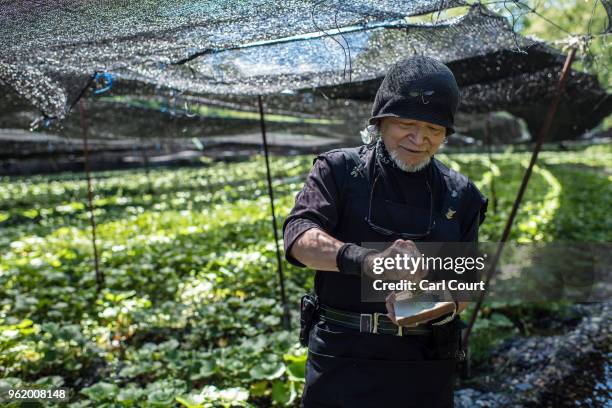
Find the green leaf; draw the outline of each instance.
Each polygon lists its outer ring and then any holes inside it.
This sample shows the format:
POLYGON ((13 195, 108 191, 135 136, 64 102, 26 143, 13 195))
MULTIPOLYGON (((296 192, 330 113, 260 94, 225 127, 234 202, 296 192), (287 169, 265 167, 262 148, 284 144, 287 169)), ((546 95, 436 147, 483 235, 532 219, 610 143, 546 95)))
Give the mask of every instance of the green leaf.
POLYGON ((286 370, 288 374, 289 379, 293 381, 298 381, 302 382, 305 381, 305 376, 306 356, 304 356, 303 359, 298 359, 286 365, 286 370))
POLYGON ((183 406, 187 408, 201 408, 203 407, 202 403, 204 400, 203 396, 197 395, 186 395, 188 396, 184 396, 176 397, 176 401, 183 406))
POLYGON ((148 404, 152 407, 158 408, 162 408, 171 407, 176 398, 174 396, 175 390, 171 388, 169 389, 163 389, 156 390, 149 394, 147 400, 148 404))
POLYGON ((496 326, 502 328, 509 328, 514 327, 514 324, 509 318, 502 314, 498 313, 492 313, 490 317, 491 322, 496 326))
POLYGON ((145 395, 145 390, 135 387, 128 387, 120 390, 120 391, 116 399, 124 407, 135 407, 139 404, 136 403, 145 395))
POLYGON ((259 381, 251 384, 249 388, 250 395, 254 397, 261 397, 265 395, 267 393, 268 389, 269 382, 267 381, 259 381))
POLYGON ((20 329, 24 329, 32 326, 33 325, 33 321, 29 319, 24 319, 24 320, 20 322, 17 326, 20 329))
POLYGON ((291 405, 297 396, 296 390, 293 382, 289 382, 275 381, 272 386, 272 400, 283 405, 291 405))
POLYGON ((114 384, 103 382, 99 382, 90 387, 84 388, 79 392, 95 402, 99 402, 113 400, 117 394, 119 390, 118 386, 114 384))
POLYGON ((285 371, 285 366, 280 362, 272 363, 268 363, 264 362, 259 365, 252 368, 249 372, 250 378, 257 380, 272 380, 281 377, 285 371))
POLYGON ((192 380, 198 380, 203 378, 207 378, 212 376, 216 373, 217 369, 216 365, 213 361, 207 360, 209 361, 204 361, 198 372, 190 376, 191 381, 192 380))
POLYGON ((14 377, 6 377, 0 379, 0 393, 4 394, 7 391, 12 388, 16 388, 20 386, 22 384, 22 380, 18 378, 14 377))
POLYGON ((249 391, 241 387, 235 387, 231 388, 224 389, 219 391, 219 396, 222 402, 228 403, 232 405, 241 405, 248 400, 249 396, 249 391))
POLYGON ((64 379, 60 376, 50 376, 46 377, 43 377, 39 379, 34 384, 47 386, 51 388, 58 388, 63 386, 64 384, 64 379))

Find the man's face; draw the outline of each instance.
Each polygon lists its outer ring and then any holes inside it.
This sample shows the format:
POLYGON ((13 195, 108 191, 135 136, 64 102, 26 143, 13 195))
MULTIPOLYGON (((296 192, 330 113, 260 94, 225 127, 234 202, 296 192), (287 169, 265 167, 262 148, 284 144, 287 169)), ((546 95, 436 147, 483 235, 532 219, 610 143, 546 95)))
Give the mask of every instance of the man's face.
POLYGON ((406 171, 416 171, 425 166, 440 147, 446 135, 446 128, 437 124, 411 119, 389 118, 383 118, 380 125, 381 135, 386 148, 390 155, 399 167, 406 171))

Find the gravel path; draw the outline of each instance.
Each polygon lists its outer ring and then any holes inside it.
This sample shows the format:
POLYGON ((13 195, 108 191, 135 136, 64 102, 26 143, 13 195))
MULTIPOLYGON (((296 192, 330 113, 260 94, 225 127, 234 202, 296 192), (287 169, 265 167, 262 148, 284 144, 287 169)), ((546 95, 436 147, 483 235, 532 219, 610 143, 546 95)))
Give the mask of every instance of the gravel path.
POLYGON ((577 325, 564 334, 544 337, 538 336, 511 339, 500 346, 493 353, 493 362, 495 369, 482 389, 496 391, 482 391, 475 389, 461 389, 455 393, 455 404, 457 408, 480 407, 574 407, 580 406, 595 407, 612 407, 612 370, 611 366, 612 346, 612 303, 598 303, 594 304, 572 306, 583 316, 577 325))

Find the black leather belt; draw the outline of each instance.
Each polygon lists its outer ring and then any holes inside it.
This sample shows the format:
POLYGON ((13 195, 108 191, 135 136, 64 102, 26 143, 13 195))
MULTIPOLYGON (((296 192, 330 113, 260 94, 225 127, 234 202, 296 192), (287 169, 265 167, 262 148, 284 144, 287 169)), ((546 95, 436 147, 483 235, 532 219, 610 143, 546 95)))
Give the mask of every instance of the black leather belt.
POLYGON ((407 327, 399 326, 394 323, 383 313, 358 313, 341 310, 329 307, 330 306, 320 305, 320 316, 322 320, 337 324, 346 327, 368 333, 396 335, 400 336, 411 335, 426 335, 431 333, 431 329, 425 326, 421 327, 407 327))

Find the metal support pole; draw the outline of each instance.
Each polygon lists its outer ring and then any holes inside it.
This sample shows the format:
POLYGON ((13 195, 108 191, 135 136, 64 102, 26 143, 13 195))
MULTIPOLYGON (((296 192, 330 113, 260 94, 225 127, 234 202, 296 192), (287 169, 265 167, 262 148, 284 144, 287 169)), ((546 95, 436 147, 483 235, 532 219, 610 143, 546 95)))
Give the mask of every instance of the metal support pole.
POLYGON ((154 190, 153 185, 150 174, 149 158, 143 138, 139 138, 140 144, 140 153, 143 160, 144 167, 146 179, 147 181, 148 193, 152 195, 154 194, 154 190))
POLYGON ((498 203, 495 185, 495 176, 493 172, 492 150, 491 139, 491 132, 490 115, 488 115, 486 120, 485 127, 485 142, 487 146, 489 166, 489 169, 491 173, 490 191, 491 193, 491 201, 494 213, 497 213, 498 203))
MULTIPOLYGON (((488 269, 485 282, 485 288, 488 287, 490 281, 499 261, 504 245, 507 240, 527 186, 532 172, 543 143, 547 136, 556 113, 561 97, 563 93, 568 75, 575 56, 576 49, 572 47, 566 58, 559 81, 557 85, 556 93, 549 107, 546 118, 540 131, 531 158, 530 162, 525 172, 510 214, 507 221, 495 254, 488 269)), ((467 348, 469 345, 469 338, 486 293, 486 291, 481 292, 473 312, 470 317, 469 323, 463 338, 463 343, 467 348)))
POLYGON ((280 288, 281 301, 283 309, 283 316, 282 323, 285 330, 290 330, 291 326, 289 308, 286 299, 284 279, 284 274, 283 274, 280 248, 278 243, 279 239, 277 226, 277 222, 275 214, 274 198, 269 160, 269 154, 266 133, 264 112, 262 98, 260 94, 258 97, 258 102, 260 117, 260 122, 266 168, 268 192, 270 200, 271 213, 272 217, 272 224, 276 249, 277 266, 280 288))
POLYGON ((89 163, 88 141, 87 134, 87 126, 85 118, 85 110, 83 100, 79 99, 79 106, 81 134, 83 141, 84 163, 84 167, 86 175, 87 185, 88 208, 89 212, 92 236, 92 244, 94 256, 94 261, 96 281, 96 288, 98 293, 102 290, 104 279, 103 273, 100 269, 98 251, 96 241, 96 224, 94 212, 93 197, 92 184, 89 163))

